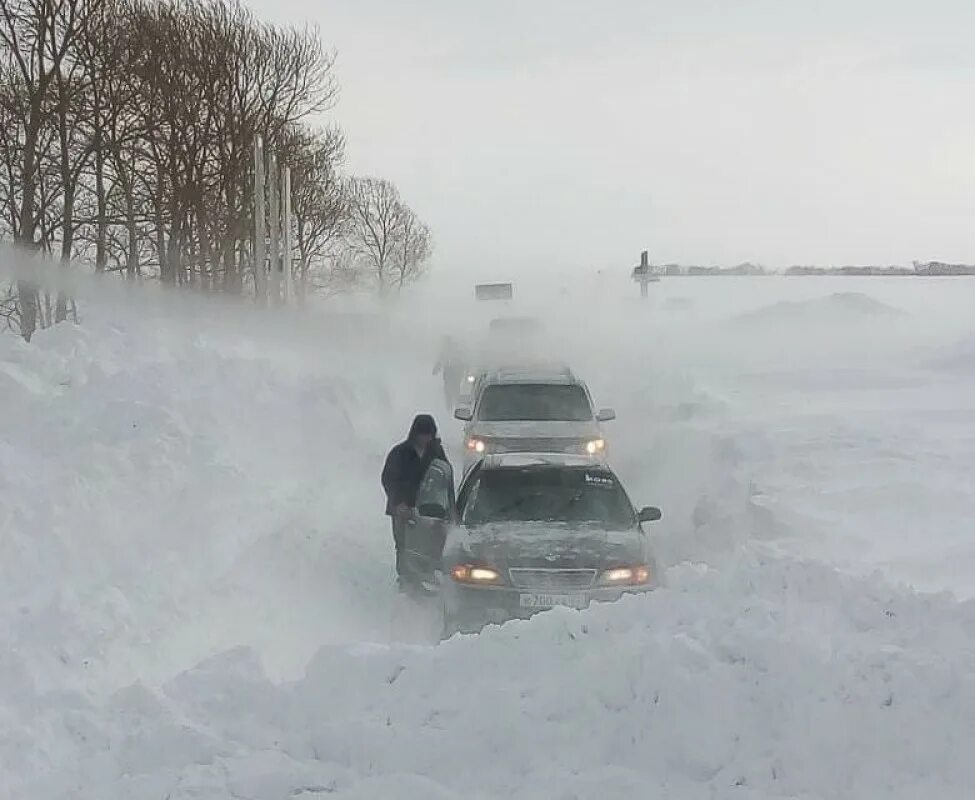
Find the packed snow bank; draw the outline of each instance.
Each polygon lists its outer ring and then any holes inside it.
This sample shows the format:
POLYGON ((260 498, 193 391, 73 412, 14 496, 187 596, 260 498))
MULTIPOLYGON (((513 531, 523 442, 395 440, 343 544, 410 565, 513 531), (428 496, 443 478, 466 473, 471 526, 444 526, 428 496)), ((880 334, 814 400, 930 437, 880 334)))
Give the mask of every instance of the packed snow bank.
POLYGON ((750 502, 775 522, 772 539, 779 552, 820 560, 861 575, 878 569, 890 578, 927 591, 951 590, 961 597, 975 597, 975 538, 971 536, 975 497, 975 374, 961 366, 932 370, 926 361, 946 350, 925 348, 850 360, 841 369, 810 359, 722 379, 733 400, 726 410, 724 433, 735 445, 752 490, 750 502))
POLYGON ((690 567, 672 569, 666 590, 583 612, 555 612, 431 648, 398 646, 328 647, 319 652, 302 681, 274 686, 249 650, 229 651, 170 681, 159 693, 134 686, 95 706, 73 696, 23 694, 13 712, 20 730, 42 728, 54 737, 48 752, 19 754, 51 772, 18 788, 22 797, 172 798, 415 797, 537 798, 665 796, 671 798, 967 798, 975 779, 969 744, 975 739, 975 604, 893 588, 882 581, 846 579, 824 566, 764 558, 753 549, 738 564, 721 571, 690 567))
POLYGON ((741 315, 737 318, 739 322, 753 324, 773 324, 814 322, 824 324, 831 324, 849 322, 858 322, 879 317, 899 317, 903 312, 861 292, 838 292, 825 297, 801 301, 780 301, 761 309, 741 315))
MULTIPOLYGON (((567 299, 545 319, 561 354, 620 417, 608 430, 613 462, 637 503, 662 505, 666 517, 653 531, 665 564, 704 562, 671 570, 667 591, 582 613, 554 613, 434 647, 421 612, 397 602, 391 578, 391 544, 377 478, 384 453, 419 409, 444 414, 431 368, 438 335, 467 314, 475 327, 498 312, 424 300, 391 315, 363 307, 350 314, 280 318, 201 300, 85 298, 83 324, 40 333, 32 345, 0 336, 0 543, 0 795, 18 800, 55 798, 494 797, 642 796, 656 792, 669 797, 967 797, 973 776, 962 755, 972 741, 972 605, 891 588, 870 571, 967 595, 975 574, 971 541, 974 384, 958 371, 931 371, 900 338, 878 356, 872 342, 814 341, 801 359, 776 336, 725 337, 737 310, 764 305, 770 293, 814 284, 767 279, 764 283, 683 282, 680 296, 758 286, 745 304, 694 301, 702 323, 660 317, 635 297, 603 310, 567 299)), ((458 445, 458 428, 446 424, 447 444, 458 445)))
POLYGON ((950 371, 957 371, 970 376, 975 376, 975 336, 968 336, 947 347, 943 348, 941 352, 930 356, 928 364, 941 370, 950 371))
POLYGON ((390 536, 380 512, 382 500, 377 478, 387 446, 402 435, 425 387, 406 396, 393 387, 415 369, 408 360, 373 363, 363 354, 364 333, 326 348, 311 336, 285 338, 244 314, 237 324, 202 325, 206 335, 188 335, 150 313, 146 322, 116 308, 108 323, 91 307, 84 327, 63 326, 41 333, 30 347, 11 336, 0 337, 0 388, 3 392, 4 425, 0 439, 0 530, 4 554, 0 584, 3 642, 40 688, 115 688, 135 679, 160 680, 219 650, 244 643, 262 651, 273 674, 296 674, 321 642, 390 638, 390 536))

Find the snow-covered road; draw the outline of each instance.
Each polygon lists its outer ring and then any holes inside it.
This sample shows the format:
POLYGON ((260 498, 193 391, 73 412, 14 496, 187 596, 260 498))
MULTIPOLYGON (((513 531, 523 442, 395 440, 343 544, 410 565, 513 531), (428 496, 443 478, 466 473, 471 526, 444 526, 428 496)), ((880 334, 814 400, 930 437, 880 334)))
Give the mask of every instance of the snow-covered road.
POLYGON ((435 645, 428 610, 407 605, 392 592, 390 544, 377 478, 383 455, 419 407, 444 415, 430 365, 438 331, 483 326, 484 318, 441 297, 417 297, 387 320, 367 313, 287 321, 202 303, 192 309, 155 294, 88 301, 84 326, 47 331, 30 347, 9 336, 0 340, 0 797, 51 798, 524 798, 968 798, 975 776, 975 564, 975 324, 975 281, 730 278, 663 280, 651 302, 641 306, 629 285, 597 281, 551 299, 551 283, 523 294, 522 312, 543 309, 556 350, 589 380, 600 404, 617 407, 612 456, 635 501, 665 509, 656 534, 669 585, 651 596, 581 612, 556 612, 435 645))

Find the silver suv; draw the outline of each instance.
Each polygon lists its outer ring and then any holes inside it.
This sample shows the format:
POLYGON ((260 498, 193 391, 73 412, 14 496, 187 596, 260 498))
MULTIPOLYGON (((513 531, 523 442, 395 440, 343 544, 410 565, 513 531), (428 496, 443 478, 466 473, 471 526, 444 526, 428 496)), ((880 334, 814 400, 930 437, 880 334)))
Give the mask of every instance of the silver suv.
POLYGON ((465 468, 470 466, 486 454, 518 452, 547 453, 564 453, 603 457, 607 449, 602 423, 615 419, 615 412, 608 408, 595 411, 590 393, 584 382, 576 378, 567 367, 542 368, 538 367, 518 368, 501 368, 478 376, 470 406, 456 409, 454 416, 464 422, 465 468))

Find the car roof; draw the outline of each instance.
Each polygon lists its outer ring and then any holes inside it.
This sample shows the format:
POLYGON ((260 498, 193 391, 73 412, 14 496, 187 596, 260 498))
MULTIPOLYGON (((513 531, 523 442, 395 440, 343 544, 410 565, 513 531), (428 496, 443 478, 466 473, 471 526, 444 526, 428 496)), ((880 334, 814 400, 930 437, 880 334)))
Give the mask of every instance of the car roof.
POLYGON ((500 367, 484 372, 484 380, 491 384, 530 383, 539 383, 569 385, 579 383, 569 367, 564 365, 540 365, 516 365, 500 367))
POLYGON ((529 326, 534 327, 541 327, 541 321, 538 317, 530 316, 504 316, 493 318, 489 323, 489 329, 495 330, 499 328, 510 326, 520 328, 529 326))
POLYGON ((482 469, 489 470, 514 469, 533 467, 591 468, 606 472, 613 472, 606 463, 599 458, 585 455, 562 453, 535 453, 519 452, 517 453, 507 453, 491 454, 483 457, 481 461, 482 469))

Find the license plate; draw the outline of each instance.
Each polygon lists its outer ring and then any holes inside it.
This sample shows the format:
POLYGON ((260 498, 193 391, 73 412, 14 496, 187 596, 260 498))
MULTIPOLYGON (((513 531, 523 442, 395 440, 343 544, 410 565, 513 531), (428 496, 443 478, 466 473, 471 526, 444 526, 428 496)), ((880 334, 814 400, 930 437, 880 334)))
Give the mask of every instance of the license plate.
POLYGON ((520 594, 520 607, 525 608, 540 608, 567 607, 581 609, 588 607, 589 599, 585 593, 571 594, 532 594, 520 594))

